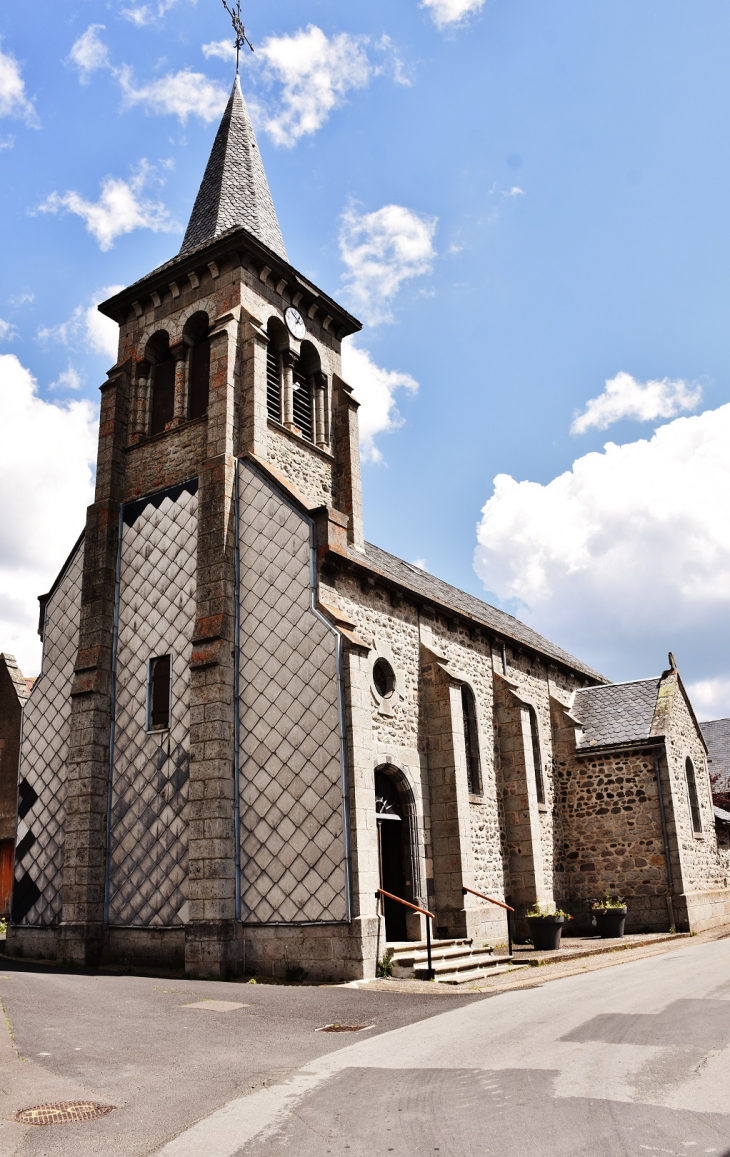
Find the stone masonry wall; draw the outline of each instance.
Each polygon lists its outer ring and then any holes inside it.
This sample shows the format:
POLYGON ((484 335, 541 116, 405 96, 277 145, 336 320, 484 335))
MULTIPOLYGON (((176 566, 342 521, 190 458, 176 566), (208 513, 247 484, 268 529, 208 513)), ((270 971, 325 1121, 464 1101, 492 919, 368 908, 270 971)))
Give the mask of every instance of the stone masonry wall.
POLYGON ((125 456, 125 501, 131 501, 137 497, 151 494, 197 476, 205 457, 207 419, 203 417, 186 423, 177 429, 151 438, 145 442, 129 447, 125 456))
POLYGON ((725 874, 725 886, 727 887, 730 882, 730 828, 725 824, 718 824, 716 827, 716 835, 718 847, 718 852, 722 869, 725 874))
MULTIPOLYGON (((351 574, 339 574, 334 587, 320 586, 321 597, 335 607, 353 624, 355 632, 370 648, 365 660, 368 670, 368 688, 362 718, 370 723, 372 777, 376 766, 388 763, 396 765, 406 780, 414 802, 414 841, 419 851, 418 873, 427 899, 433 888, 433 873, 427 764, 419 748, 419 620, 416 608, 405 602, 394 608, 385 591, 371 586, 363 590, 359 581, 351 574), (389 700, 380 700, 372 686, 372 669, 378 657, 385 658, 392 666, 396 679, 395 692, 389 700)), ((374 779, 369 790, 374 794, 374 779)))
POLYGON ((606 892, 625 898, 628 906, 627 929, 665 930, 668 926, 667 877, 654 762, 655 749, 649 748, 642 751, 577 757, 561 750, 556 765, 556 783, 563 815, 564 834, 561 861, 563 902, 576 918, 586 923, 592 900, 602 898, 606 892))
POLYGON ((322 505, 332 506, 332 482, 333 462, 331 456, 317 450, 296 435, 269 423, 268 434, 268 460, 302 495, 314 507, 322 505))
POLYGON ((711 789, 704 746, 677 677, 664 681, 672 695, 672 702, 666 723, 667 766, 670 779, 673 804, 673 824, 679 846, 682 876, 681 889, 686 893, 724 887, 725 875, 718 853, 711 789), (698 835, 693 831, 684 761, 689 757, 693 761, 701 816, 702 832, 698 835))

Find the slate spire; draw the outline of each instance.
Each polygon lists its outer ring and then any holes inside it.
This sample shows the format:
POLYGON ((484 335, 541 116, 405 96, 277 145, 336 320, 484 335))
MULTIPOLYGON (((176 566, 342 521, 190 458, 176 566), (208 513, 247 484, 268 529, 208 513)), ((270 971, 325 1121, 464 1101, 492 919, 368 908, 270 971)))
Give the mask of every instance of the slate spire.
POLYGON ((288 259, 254 132, 237 75, 234 82, 229 101, 220 124, 180 251, 182 255, 215 238, 232 227, 241 225, 283 259, 288 259))

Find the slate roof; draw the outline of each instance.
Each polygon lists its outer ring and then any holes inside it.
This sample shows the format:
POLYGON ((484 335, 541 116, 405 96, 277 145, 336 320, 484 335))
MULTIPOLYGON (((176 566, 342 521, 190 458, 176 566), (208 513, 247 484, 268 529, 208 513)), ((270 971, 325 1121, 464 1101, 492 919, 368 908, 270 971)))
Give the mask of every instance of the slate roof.
POLYGON ((459 613, 478 623, 493 629, 498 634, 597 680, 604 681, 601 675, 512 616, 404 561, 367 542, 364 554, 353 549, 349 550, 349 557, 362 565, 364 561, 369 569, 398 585, 439 605, 459 613))
POLYGON ((710 775, 720 775, 716 788, 725 789, 730 786, 730 719, 721 719, 713 721, 700 723, 700 728, 708 748, 708 759, 710 775))
POLYGON ((229 101, 220 124, 179 255, 184 255, 235 227, 244 227, 284 260, 288 259, 253 128, 237 76, 234 82, 229 101))
POLYGON ((633 744, 649 739, 661 679, 654 678, 627 683, 580 689, 576 692, 571 715, 583 725, 583 733, 578 742, 578 751, 599 747, 633 744))

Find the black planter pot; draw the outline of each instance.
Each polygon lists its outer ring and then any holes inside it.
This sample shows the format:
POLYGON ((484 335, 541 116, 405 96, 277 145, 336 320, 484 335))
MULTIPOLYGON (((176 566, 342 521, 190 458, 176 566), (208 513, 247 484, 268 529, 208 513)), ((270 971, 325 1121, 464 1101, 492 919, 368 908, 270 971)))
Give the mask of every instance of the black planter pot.
POLYGON ((534 948, 541 951, 551 951, 559 949, 564 921, 564 916, 551 916, 547 917, 535 916, 528 916, 527 921, 529 925, 534 948))
POLYGON ((594 911, 598 933, 603 938, 623 938, 624 932, 627 908, 623 908, 612 908, 594 911))

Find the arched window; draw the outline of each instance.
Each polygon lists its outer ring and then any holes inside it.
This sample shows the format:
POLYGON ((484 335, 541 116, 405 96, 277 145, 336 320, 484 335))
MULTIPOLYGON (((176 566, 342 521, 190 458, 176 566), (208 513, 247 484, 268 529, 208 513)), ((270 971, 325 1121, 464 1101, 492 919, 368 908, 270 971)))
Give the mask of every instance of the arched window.
POLYGON ((685 770, 693 831, 699 834, 702 830, 701 816, 697 788, 695 770, 691 759, 687 757, 685 763, 685 770))
POLYGON ((470 793, 479 794, 482 790, 481 768, 475 700, 472 692, 466 685, 462 685, 461 691, 468 788, 470 793))
POLYGON ((541 749, 537 717, 534 707, 528 706, 528 711, 536 788, 537 799, 539 804, 545 804, 545 795, 541 749))
POLYGON ((268 417, 278 422, 283 422, 283 404, 282 400, 283 382, 283 372, 281 351, 287 347, 287 340, 286 331, 282 323, 276 318, 271 318, 268 323, 267 328, 269 339, 267 350, 267 407, 268 417))
POLYGON ((175 374, 175 361, 170 352, 169 345, 169 336, 166 331, 161 331, 151 337, 147 345, 145 356, 152 366, 151 384, 152 390, 150 413, 150 434, 156 434, 165 430, 166 425, 174 416, 175 374))
POLYGON ((294 422, 300 429, 303 437, 309 441, 313 441, 313 412, 311 383, 297 365, 293 373, 293 414, 294 422))
POLYGON ((267 349, 267 409, 269 418, 281 423, 282 417, 281 394, 282 384, 281 365, 280 356, 270 343, 267 349))
POLYGON ((190 344, 188 379, 188 416, 191 420, 202 416, 207 412, 209 399, 210 361, 209 321, 207 314, 201 311, 193 315, 186 324, 183 337, 190 344))

